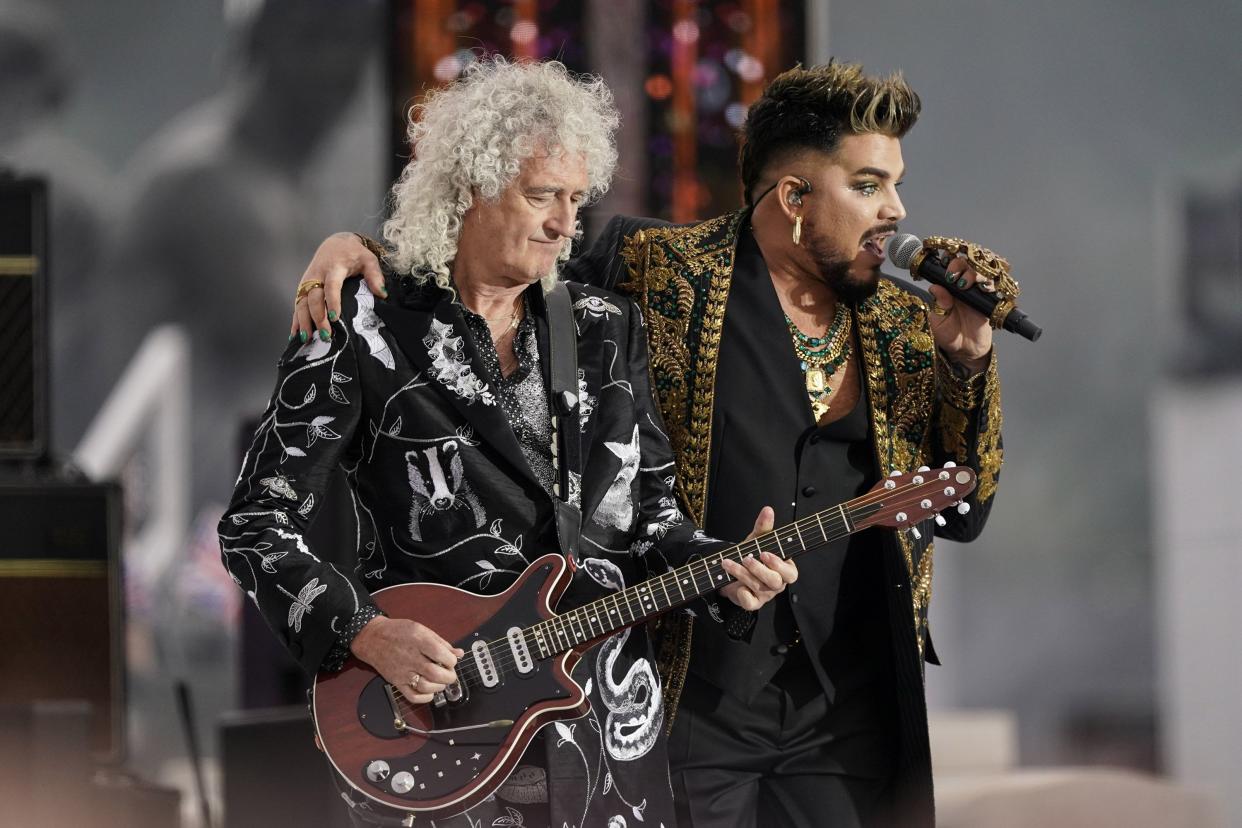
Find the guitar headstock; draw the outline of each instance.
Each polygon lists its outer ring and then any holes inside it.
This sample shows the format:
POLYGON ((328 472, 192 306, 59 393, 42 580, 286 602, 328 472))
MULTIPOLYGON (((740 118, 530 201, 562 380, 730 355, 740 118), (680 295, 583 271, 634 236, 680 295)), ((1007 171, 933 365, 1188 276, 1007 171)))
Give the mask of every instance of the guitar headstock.
POLYGON ((942 526, 945 520, 938 513, 953 505, 962 515, 969 511, 969 504, 962 502, 977 486, 977 477, 973 469, 949 463, 935 470, 924 466, 911 473, 894 472, 865 494, 847 504, 850 519, 858 529, 874 525, 900 529, 910 529, 918 538, 916 524, 933 517, 942 526))

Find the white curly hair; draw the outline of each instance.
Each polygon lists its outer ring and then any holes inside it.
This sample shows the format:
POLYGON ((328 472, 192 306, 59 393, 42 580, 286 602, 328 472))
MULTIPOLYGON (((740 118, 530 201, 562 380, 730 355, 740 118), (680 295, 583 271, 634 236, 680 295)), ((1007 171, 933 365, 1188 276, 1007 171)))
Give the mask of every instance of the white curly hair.
MULTIPOLYGON (((408 135, 414 154, 390 192, 390 216, 381 229, 390 250, 387 260, 397 273, 409 273, 422 283, 429 277, 442 288, 450 289, 450 264, 455 258, 463 217, 472 205, 475 195, 494 202, 516 178, 522 161, 537 152, 582 154, 590 183, 584 204, 597 199, 607 192, 618 160, 614 134, 620 120, 611 92, 598 76, 572 74, 559 62, 509 62, 500 56, 473 62, 459 81, 429 94, 423 103, 412 108, 408 135)), ((571 243, 566 239, 559 259, 568 259, 571 243)), ((553 273, 542 281, 548 290, 557 276, 553 273)))

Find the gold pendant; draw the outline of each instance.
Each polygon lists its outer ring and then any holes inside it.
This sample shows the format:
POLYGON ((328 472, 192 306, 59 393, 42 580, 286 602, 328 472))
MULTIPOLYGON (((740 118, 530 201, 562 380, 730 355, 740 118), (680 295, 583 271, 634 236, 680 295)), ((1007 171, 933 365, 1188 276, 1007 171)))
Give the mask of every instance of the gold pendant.
POLYGON ((830 406, 821 400, 815 400, 810 404, 812 405, 813 417, 817 423, 829 410, 830 406))
POLYGON ((826 379, 825 374, 821 367, 811 367, 806 371, 805 378, 805 382, 808 393, 817 394, 825 391, 826 383, 826 379))

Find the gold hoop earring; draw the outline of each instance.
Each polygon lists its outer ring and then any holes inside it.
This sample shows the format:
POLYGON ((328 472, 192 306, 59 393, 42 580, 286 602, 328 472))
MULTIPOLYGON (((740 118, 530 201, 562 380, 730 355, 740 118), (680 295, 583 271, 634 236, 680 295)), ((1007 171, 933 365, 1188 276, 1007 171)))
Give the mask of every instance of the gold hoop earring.
POLYGON ((792 234, 792 240, 794 245, 796 246, 800 245, 800 241, 802 232, 802 217, 798 214, 795 218, 792 234))

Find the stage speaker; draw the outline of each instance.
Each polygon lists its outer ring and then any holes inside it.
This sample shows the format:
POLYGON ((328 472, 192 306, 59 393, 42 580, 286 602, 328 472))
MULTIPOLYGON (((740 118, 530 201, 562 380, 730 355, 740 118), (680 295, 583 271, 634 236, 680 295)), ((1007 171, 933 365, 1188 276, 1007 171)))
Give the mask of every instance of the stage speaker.
POLYGON ((48 449, 48 375, 49 335, 47 322, 48 226, 47 187, 41 179, 8 177, 0 170, 0 377, 3 381, 3 390, 0 394, 0 459, 38 460, 45 457, 48 449))
POLYGON ((121 534, 121 490, 116 484, 0 480, 0 626, 6 637, 0 652, 0 706, 78 700, 91 704, 90 746, 99 758, 120 759, 124 748, 124 702, 123 597, 118 553, 121 534))
POLYGON ((221 716, 220 736, 225 828, 267 828, 274 825, 315 826, 322 828, 350 828, 348 811, 335 786, 327 759, 314 745, 314 727, 306 704, 261 710, 238 711, 221 716))

